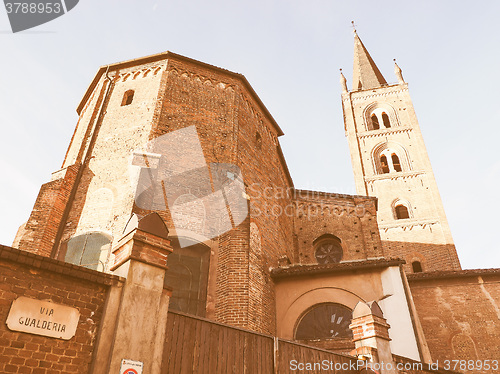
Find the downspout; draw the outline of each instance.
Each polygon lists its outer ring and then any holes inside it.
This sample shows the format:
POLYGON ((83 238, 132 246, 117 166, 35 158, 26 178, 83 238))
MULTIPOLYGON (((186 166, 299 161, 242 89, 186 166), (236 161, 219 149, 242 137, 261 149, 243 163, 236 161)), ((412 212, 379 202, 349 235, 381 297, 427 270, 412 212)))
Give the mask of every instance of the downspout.
POLYGON ((90 161, 91 155, 102 121, 104 114, 104 106, 107 102, 113 85, 113 81, 109 76, 109 66, 108 64, 105 74, 105 78, 108 82, 108 86, 100 107, 95 126, 91 139, 88 146, 82 163, 78 169, 78 171, 68 199, 68 202, 65 207, 63 213, 55 238, 50 257, 53 258, 56 256, 63 233, 64 232, 65 224, 68 218, 78 189, 79 183, 83 175, 83 171, 90 161))

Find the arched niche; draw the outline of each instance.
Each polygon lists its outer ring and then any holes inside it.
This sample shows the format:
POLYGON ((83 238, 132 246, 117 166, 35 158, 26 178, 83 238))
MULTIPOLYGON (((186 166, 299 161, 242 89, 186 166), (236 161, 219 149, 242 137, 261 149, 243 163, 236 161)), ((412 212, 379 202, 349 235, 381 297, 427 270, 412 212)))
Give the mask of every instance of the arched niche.
POLYGON ((294 335, 294 340, 316 340, 327 339, 352 338, 352 332, 349 328, 352 318, 353 310, 342 304, 329 302, 331 303, 319 303, 314 305, 302 314, 297 323, 295 328, 294 335))
POLYGON ((70 263, 91 269, 101 271, 105 271, 107 268, 111 249, 112 237, 109 233, 98 231, 90 231, 74 236, 62 244, 58 258, 70 263))
POLYGON ((278 324, 278 336, 287 339, 293 339, 294 337, 295 329, 301 317, 311 308, 315 305, 322 303, 334 303, 343 305, 352 311, 359 301, 365 301, 359 296, 351 291, 336 287, 322 287, 309 290, 295 298, 291 303, 283 315, 278 324))

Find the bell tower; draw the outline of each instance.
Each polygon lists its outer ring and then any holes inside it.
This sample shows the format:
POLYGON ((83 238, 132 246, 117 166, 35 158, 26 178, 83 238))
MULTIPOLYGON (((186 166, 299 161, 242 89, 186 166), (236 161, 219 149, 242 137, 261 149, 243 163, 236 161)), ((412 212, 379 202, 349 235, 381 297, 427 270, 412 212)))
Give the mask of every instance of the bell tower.
POLYGON ((341 72, 342 100, 345 129, 349 145, 357 193, 361 195, 376 196, 378 200, 378 223, 385 257, 398 257, 406 260, 406 271, 411 272, 460 269, 460 265, 430 162, 408 90, 408 84, 404 81, 400 67, 395 62, 395 73, 398 83, 387 83, 377 66, 355 31, 354 36, 354 63, 352 89, 348 89, 346 79, 341 72))

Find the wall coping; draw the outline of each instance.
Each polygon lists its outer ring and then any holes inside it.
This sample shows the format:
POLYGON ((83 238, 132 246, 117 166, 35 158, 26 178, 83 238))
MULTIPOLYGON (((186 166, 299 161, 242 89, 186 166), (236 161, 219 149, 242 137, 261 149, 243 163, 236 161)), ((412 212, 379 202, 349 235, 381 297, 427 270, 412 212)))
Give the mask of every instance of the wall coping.
POLYGON ((26 265, 32 268, 36 268, 67 276, 69 276, 83 280, 108 286, 117 285, 124 282, 125 279, 116 275, 101 272, 47 257, 3 245, 0 245, 0 260, 5 260, 14 262, 20 264, 26 265))
POLYGON ((309 276, 315 274, 331 274, 356 271, 357 270, 369 270, 379 268, 385 268, 393 266, 399 266, 406 263, 403 259, 373 259, 371 260, 353 261, 328 264, 302 264, 276 268, 271 269, 271 277, 276 280, 301 276, 309 276))
POLYGON ((493 268, 489 269, 471 269, 461 270, 439 271, 426 272, 407 274, 408 282, 415 282, 428 280, 448 278, 464 278, 482 276, 496 276, 500 278, 500 268, 493 268))
POLYGON ((357 195, 345 194, 339 193, 310 190, 298 189, 294 189, 294 195, 295 200, 312 199, 316 199, 320 198, 325 199, 344 199, 348 200, 361 199, 367 201, 372 201, 377 202, 378 198, 373 196, 357 195))

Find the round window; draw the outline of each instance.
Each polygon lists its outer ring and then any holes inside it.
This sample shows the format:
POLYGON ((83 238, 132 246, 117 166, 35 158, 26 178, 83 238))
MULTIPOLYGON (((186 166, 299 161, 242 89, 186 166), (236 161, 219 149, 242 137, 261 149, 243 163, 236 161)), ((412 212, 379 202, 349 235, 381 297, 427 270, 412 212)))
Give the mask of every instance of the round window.
POLYGON ((328 239, 323 241, 319 242, 316 247, 315 254, 316 259, 319 264, 337 263, 341 261, 343 256, 343 252, 342 247, 339 240, 328 239))

